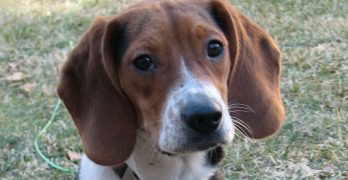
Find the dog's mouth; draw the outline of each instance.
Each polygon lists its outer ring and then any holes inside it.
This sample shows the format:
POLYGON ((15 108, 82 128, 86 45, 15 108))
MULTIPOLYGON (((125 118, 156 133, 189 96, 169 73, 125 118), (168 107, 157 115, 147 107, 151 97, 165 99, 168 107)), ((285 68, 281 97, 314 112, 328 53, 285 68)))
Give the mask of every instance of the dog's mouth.
POLYGON ((184 128, 182 133, 178 133, 180 136, 171 136, 170 141, 162 141, 166 143, 161 144, 161 141, 158 141, 157 149, 161 154, 166 155, 173 156, 182 154, 191 153, 210 150, 220 145, 228 144, 230 141, 230 131, 225 130, 221 126, 219 129, 213 132, 206 134, 198 133, 188 128, 184 128))
POLYGON ((165 151, 164 151, 159 148, 157 149, 159 150, 161 154, 169 156, 173 156, 176 154, 172 153, 169 152, 165 151))
POLYGON ((185 148, 180 148, 182 149, 175 151, 177 152, 170 152, 163 150, 159 147, 157 146, 158 151, 162 154, 165 155, 170 156, 174 156, 180 154, 188 153, 192 152, 205 151, 210 150, 216 148, 216 147, 222 145, 219 143, 208 143, 210 144, 205 144, 199 145, 192 147, 192 146, 185 148))
POLYGON ((196 147, 197 151, 201 151, 208 150, 214 148, 219 145, 221 144, 217 143, 209 143, 211 144, 206 144, 200 145, 196 147))

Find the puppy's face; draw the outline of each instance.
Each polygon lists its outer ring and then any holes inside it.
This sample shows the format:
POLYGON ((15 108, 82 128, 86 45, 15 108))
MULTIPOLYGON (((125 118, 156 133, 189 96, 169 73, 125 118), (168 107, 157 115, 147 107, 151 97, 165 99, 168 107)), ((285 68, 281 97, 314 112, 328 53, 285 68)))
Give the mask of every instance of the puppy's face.
POLYGON ((160 150, 170 153, 179 153, 202 150, 231 141, 234 133, 232 122, 227 106, 228 101, 231 105, 234 125, 244 134, 253 138, 263 138, 273 134, 281 127, 284 117, 284 110, 279 90, 280 67, 280 52, 273 40, 264 30, 223 0, 177 0, 173 1, 148 1, 132 6, 116 16, 98 18, 84 35, 79 43, 72 51, 62 69, 58 90, 59 95, 63 101, 79 131, 85 151, 89 158, 98 164, 111 165, 123 163, 131 154, 135 145, 137 128, 142 127, 151 134, 153 141, 160 150))
POLYGON ((206 10, 193 7, 180 6, 180 3, 173 4, 169 3, 154 4, 144 9, 137 10, 137 15, 129 19, 125 26, 125 37, 127 42, 118 71, 121 88, 133 104, 139 118, 138 124, 150 132, 154 141, 160 150, 169 153, 178 153, 208 149, 217 145, 230 142, 233 137, 233 127, 231 118, 228 111, 227 98, 227 83, 231 64, 228 49, 228 41, 211 16, 206 10))

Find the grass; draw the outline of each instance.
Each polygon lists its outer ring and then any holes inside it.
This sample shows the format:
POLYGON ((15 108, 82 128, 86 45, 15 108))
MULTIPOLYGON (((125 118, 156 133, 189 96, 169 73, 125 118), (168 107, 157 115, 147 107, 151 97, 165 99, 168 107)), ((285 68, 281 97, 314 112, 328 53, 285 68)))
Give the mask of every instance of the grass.
MULTIPOLYGON (((257 141, 248 141, 237 138, 228 148, 228 155, 220 167, 230 179, 348 179, 348 4, 346 0, 309 0, 305 1, 285 0, 230 0, 233 4, 267 30, 277 41, 283 53, 282 95, 286 109, 286 121, 279 134, 267 140, 257 141)), ((40 1, 30 0, 0 0, 0 110, 0 179, 73 179, 72 175, 62 173, 50 167, 42 161, 34 150, 33 143, 37 133, 46 123, 57 100, 55 90, 59 67, 65 59, 67 54, 95 16, 115 14, 130 2, 125 0, 81 0, 77 1, 57 0, 40 1), (23 75, 15 80, 10 80, 8 76, 20 71, 23 75)), ((62 109, 58 116, 58 121, 53 124, 49 131, 41 140, 41 147, 46 154, 57 163, 66 167, 75 168, 79 162, 67 160, 67 151, 81 151, 81 145, 75 129, 66 111, 62 109)))

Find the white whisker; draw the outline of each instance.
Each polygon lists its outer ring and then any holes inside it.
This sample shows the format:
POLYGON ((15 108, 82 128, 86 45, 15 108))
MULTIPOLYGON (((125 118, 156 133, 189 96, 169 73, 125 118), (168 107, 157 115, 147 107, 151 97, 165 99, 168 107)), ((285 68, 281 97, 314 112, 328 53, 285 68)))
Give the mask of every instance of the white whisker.
POLYGON ((240 131, 244 131, 242 132, 247 135, 248 134, 252 136, 253 134, 252 130, 246 127, 246 126, 239 122, 235 121, 234 123, 236 126, 237 124, 239 128, 240 126, 240 131))
POLYGON ((249 110, 248 111, 244 110, 240 110, 236 109, 238 110, 229 110, 230 114, 232 112, 253 112, 249 110))
POLYGON ((240 119, 236 117, 232 117, 233 122, 232 120, 232 122, 235 124, 239 124, 242 128, 243 126, 243 129, 247 130, 249 132, 247 133, 252 135, 253 133, 252 128, 247 124, 240 119))
MULTIPOLYGON (((243 136, 239 135, 238 133, 232 133, 248 143, 245 141, 251 142, 251 140, 241 132, 241 133, 243 136), (243 136, 244 136, 244 137, 243 136)), ((239 131, 239 129, 237 129, 239 131)))
POLYGON ((250 133, 246 133, 247 132, 243 129, 245 128, 242 128, 240 124, 234 124, 237 128, 237 130, 243 134, 245 136, 247 136, 245 135, 250 133))
POLYGON ((238 109, 245 109, 255 113, 257 112, 251 107, 247 105, 239 103, 231 103, 233 104, 228 104, 229 109, 235 108, 238 109))

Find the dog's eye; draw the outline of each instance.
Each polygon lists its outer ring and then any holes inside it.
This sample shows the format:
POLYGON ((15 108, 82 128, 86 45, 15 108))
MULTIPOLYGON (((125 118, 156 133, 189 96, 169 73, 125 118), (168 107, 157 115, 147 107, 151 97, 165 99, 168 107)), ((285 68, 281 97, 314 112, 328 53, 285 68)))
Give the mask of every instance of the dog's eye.
POLYGON ((133 65, 137 68, 142 71, 149 71, 155 69, 155 65, 152 60, 150 56, 148 55, 142 55, 140 56, 133 61, 133 65))
POLYGON ((222 53, 224 48, 221 42, 216 40, 213 40, 209 42, 207 46, 207 53, 209 57, 214 58, 218 56, 222 53))

